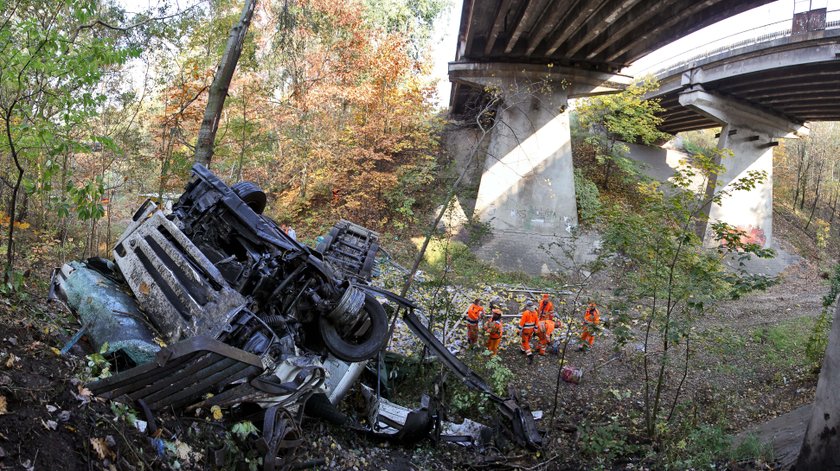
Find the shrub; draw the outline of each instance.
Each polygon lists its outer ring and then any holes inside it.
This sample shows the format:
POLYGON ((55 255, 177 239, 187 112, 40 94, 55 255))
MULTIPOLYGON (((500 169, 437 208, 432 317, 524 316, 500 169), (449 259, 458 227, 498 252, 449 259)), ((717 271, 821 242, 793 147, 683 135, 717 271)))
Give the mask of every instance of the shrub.
POLYGON ((601 425, 585 423, 581 426, 579 446, 583 456, 601 465, 608 465, 613 464, 619 459, 636 454, 641 450, 641 446, 635 444, 630 441, 627 429, 617 421, 613 421, 601 425))
POLYGON ((590 223, 594 221, 601 209, 601 204, 599 191, 596 184, 584 176, 580 170, 576 169, 574 172, 574 180, 580 223, 590 223))
POLYGON ((808 360, 818 372, 821 366, 824 354, 828 344, 828 336, 831 328, 832 318, 829 308, 834 305, 836 299, 840 291, 840 264, 835 266, 833 275, 831 276, 829 293, 824 296, 822 300, 823 308, 821 313, 814 325, 806 345, 805 353, 808 360))

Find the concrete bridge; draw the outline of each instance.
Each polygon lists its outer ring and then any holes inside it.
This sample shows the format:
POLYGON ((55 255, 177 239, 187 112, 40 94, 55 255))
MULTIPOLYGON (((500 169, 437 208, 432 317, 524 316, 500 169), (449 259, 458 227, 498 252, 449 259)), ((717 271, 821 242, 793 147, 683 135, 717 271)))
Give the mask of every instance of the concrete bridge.
MULTIPOLYGON (((621 91, 633 78, 617 72, 638 58, 693 31, 769 1, 706 0, 574 0, 567 2, 548 0, 464 0, 456 61, 449 64, 452 84, 451 114, 482 125, 467 126, 450 136, 450 147, 471 176, 476 198, 461 200, 465 211, 490 224, 493 236, 477 253, 503 269, 542 272, 552 265, 541 247, 566 237, 577 223, 567 102, 571 98, 621 91), (468 161, 474 144, 478 146, 478 161, 468 161)), ((735 150, 747 167, 766 166, 766 159, 754 158, 741 148, 761 144, 772 152, 772 138, 805 132, 804 121, 828 114, 794 115, 757 105, 746 107, 753 95, 721 105, 717 88, 709 88, 712 69, 698 68, 720 62, 718 57, 711 62, 690 61, 664 78, 661 96, 669 111, 663 128, 670 131, 716 126, 731 122, 722 135, 723 144, 735 150), (683 83, 684 72, 690 73, 687 84, 683 83), (749 132, 749 140, 737 141, 749 132)), ((742 66, 742 75, 768 81, 764 91, 769 100, 785 100, 771 93, 775 85, 773 64, 789 76, 793 88, 801 67, 826 62, 826 54, 834 55, 834 35, 818 31, 805 19, 803 35, 793 39, 774 38, 778 45, 752 45, 753 62, 763 62, 765 67, 746 61, 737 66, 731 61, 715 70, 716 84, 738 88, 726 78, 742 66), (804 38, 813 42, 811 63, 797 52, 787 52, 804 38), (779 47, 779 55, 760 60, 768 46, 779 47)), ((817 66, 828 88, 837 74, 817 66)), ((758 83, 739 88, 746 95, 758 83)), ((800 105, 789 101, 792 110, 800 105)))
POLYGON ((741 228, 766 246, 772 243, 772 155, 779 138, 795 138, 808 134, 806 122, 821 120, 840 120, 840 11, 832 12, 821 9, 801 14, 792 21, 762 27, 762 34, 741 40, 685 59, 656 74, 661 86, 651 97, 660 98, 664 109, 662 130, 674 134, 683 131, 720 127, 718 147, 732 150, 733 157, 724 161, 726 172, 708 184, 722 187, 743 176, 750 170, 764 170, 770 178, 753 191, 735 193, 720 205, 712 205, 708 215, 711 222, 720 220, 741 228))

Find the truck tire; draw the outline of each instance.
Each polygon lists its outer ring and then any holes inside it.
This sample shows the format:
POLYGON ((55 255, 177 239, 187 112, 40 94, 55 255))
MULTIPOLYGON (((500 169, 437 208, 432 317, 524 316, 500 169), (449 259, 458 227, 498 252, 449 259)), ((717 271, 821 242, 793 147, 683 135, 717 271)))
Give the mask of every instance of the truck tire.
POLYGON ((376 257, 379 250, 379 243, 373 243, 370 248, 361 269, 360 274, 364 279, 371 280, 372 272, 376 262, 376 257))
POLYGON ((231 188, 237 195, 244 202, 257 214, 262 214, 267 204, 267 198, 265 193, 261 190, 259 186, 252 182, 246 181, 242 181, 231 186, 231 188))
POLYGON ((305 402, 304 412, 311 417, 322 419, 337 425, 342 425, 348 421, 347 416, 339 411, 330 401, 328 397, 323 393, 315 393, 305 402))
POLYGON ((358 362, 367 360, 375 356, 382 348, 387 340, 388 326, 387 317, 383 307, 372 295, 366 294, 363 309, 368 315, 370 320, 370 326, 362 337, 356 342, 345 340, 331 323, 322 315, 319 320, 319 330, 326 346, 337 358, 351 362, 358 362))

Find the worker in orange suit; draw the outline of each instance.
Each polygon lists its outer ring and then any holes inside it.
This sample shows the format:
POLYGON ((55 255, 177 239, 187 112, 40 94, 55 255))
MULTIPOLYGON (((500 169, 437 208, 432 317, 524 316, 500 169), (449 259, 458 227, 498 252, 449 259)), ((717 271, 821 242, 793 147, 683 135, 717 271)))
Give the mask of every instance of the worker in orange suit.
POLYGON ((535 331, 538 320, 538 316, 533 303, 530 300, 525 303, 525 309, 521 314, 519 326, 522 343, 521 344, 521 351, 529 357, 532 357, 531 344, 531 339, 535 331))
POLYGON ((492 317, 490 322, 486 325, 485 330, 488 335, 487 348, 492 354, 494 356, 498 353, 499 345, 500 345, 503 332, 503 325, 501 321, 502 311, 495 307, 491 312, 492 317))
POLYGON ((550 300, 548 294, 543 294, 541 299, 539 303, 537 312, 540 319, 553 319, 554 313, 554 308, 553 304, 550 300))
POLYGON ((479 323, 484 314, 484 309, 481 305, 480 299, 476 298, 472 304, 471 303, 466 312, 467 337, 468 343, 468 347, 471 348, 477 344, 478 338, 479 323))
POLYGON ((594 302, 590 302, 584 316, 584 323, 583 330, 581 334, 581 343, 580 350, 590 349, 594 343, 594 333, 600 323, 600 314, 595 303, 594 302))
POLYGON ((537 310, 538 314, 538 323, 536 328, 536 332, 538 339, 538 343, 537 350, 539 355, 545 355, 546 348, 551 340, 551 334, 555 328, 554 313, 554 308, 553 304, 550 300, 548 294, 543 294, 537 310))

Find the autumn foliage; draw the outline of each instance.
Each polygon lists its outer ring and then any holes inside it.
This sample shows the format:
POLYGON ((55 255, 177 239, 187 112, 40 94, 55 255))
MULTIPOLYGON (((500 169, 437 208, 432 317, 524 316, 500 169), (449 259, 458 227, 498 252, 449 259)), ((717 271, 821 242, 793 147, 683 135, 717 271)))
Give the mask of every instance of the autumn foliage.
MULTIPOLYGON (((428 78, 424 39, 444 4, 440 0, 394 1, 384 7, 375 0, 268 0, 258 2, 226 99, 215 142, 212 170, 230 183, 247 179, 260 185, 269 195, 268 215, 292 222, 309 241, 342 217, 379 230, 399 231, 417 220, 417 210, 431 202, 429 187, 437 175, 437 124, 433 111, 433 84, 428 78)), ((10 218, 42 230, 60 260, 70 253, 105 256, 125 220, 145 195, 176 195, 189 177, 197 136, 210 87, 230 29, 240 16, 241 0, 221 0, 182 8, 175 4, 133 15, 114 6, 66 0, 41 9, 38 2, 21 1, 44 18, 23 15, 24 9, 6 11, 0 38, 8 43, 42 42, 53 49, 32 47, 33 61, 17 61, 14 46, 4 49, 5 64, 24 67, 32 80, 3 83, 5 97, 29 97, 0 103, 11 111, 0 122, 10 125, 12 141, 0 147, 19 150, 15 155, 5 151, 6 169, 0 176, 0 194, 10 218), (66 34, 75 34, 82 55, 70 62, 51 52, 66 34), (52 68, 25 68, 40 60, 52 68), (40 93, 45 85, 57 89, 51 94, 40 93)))
POLYGON ((282 189, 282 201, 292 217, 299 218, 309 211, 328 208, 327 215, 346 217, 377 227, 411 219, 415 202, 412 196, 432 180, 437 145, 430 113, 433 88, 423 80, 424 63, 411 57, 406 36, 392 34, 367 24, 364 19, 364 6, 358 2, 334 2, 326 0, 304 0, 281 15, 281 23, 291 21, 295 26, 291 31, 278 29, 278 39, 272 45, 284 73, 278 88, 283 106, 277 108, 274 119, 279 141, 272 172, 253 168, 245 175, 268 183, 269 188, 282 189))

